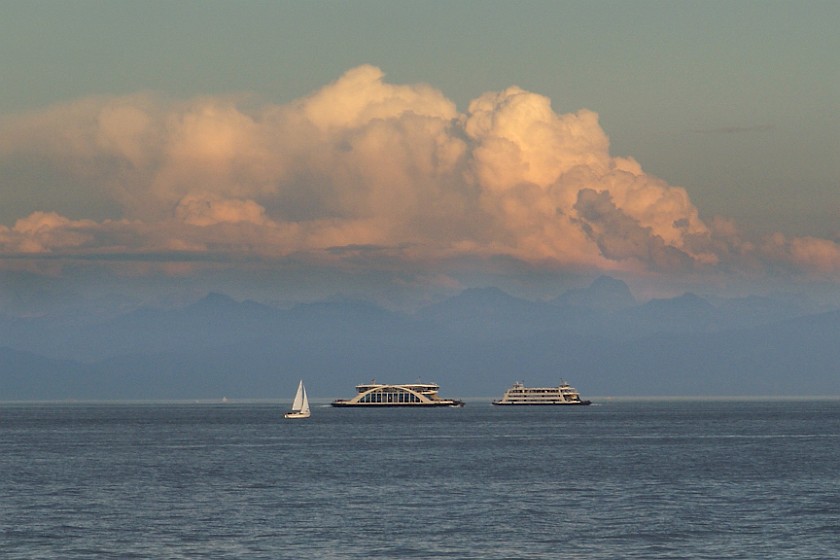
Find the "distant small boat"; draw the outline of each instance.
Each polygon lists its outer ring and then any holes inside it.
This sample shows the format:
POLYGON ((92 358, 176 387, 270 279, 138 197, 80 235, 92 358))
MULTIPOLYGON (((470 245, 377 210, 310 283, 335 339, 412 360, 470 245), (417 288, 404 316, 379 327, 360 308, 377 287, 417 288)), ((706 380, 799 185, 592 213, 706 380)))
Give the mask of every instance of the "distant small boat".
POLYGON ((284 418, 291 419, 301 419, 310 417, 310 409, 306 392, 302 380, 300 382, 293 402, 291 411, 284 414, 284 418))

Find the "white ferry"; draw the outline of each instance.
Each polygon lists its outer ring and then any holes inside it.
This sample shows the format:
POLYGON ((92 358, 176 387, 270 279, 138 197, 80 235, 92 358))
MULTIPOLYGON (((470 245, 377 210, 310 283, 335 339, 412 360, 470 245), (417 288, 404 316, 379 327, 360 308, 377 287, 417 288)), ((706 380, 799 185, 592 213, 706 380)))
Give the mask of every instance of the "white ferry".
POLYGON ((590 405, 592 401, 582 400, 577 390, 563 380, 558 387, 527 387, 521 382, 517 382, 505 392, 501 399, 492 401, 492 405, 590 405))
POLYGON ((437 406, 460 407, 464 406, 464 401, 442 398, 438 395, 439 385, 432 383, 423 383, 392 385, 372 382, 368 384, 361 384, 356 386, 357 394, 351 399, 337 399, 330 404, 335 407, 433 407, 437 406))

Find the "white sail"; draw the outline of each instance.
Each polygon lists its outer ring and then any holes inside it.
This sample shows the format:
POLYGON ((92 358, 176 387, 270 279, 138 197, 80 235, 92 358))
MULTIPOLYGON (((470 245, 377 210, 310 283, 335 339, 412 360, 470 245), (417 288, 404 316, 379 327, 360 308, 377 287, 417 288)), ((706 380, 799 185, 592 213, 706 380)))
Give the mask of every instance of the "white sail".
POLYGON ((300 386, 302 390, 302 399, 300 408, 300 412, 308 415, 310 413, 310 409, 308 399, 305 388, 303 386, 302 381, 300 386))
POLYGON ((310 415, 310 409, 305 389, 302 380, 299 383, 293 402, 291 411, 283 415, 286 418, 308 418, 310 415))
POLYGON ((304 389, 302 379, 299 383, 296 394, 293 401, 292 407, 292 411, 300 411, 303 407, 305 391, 304 389))

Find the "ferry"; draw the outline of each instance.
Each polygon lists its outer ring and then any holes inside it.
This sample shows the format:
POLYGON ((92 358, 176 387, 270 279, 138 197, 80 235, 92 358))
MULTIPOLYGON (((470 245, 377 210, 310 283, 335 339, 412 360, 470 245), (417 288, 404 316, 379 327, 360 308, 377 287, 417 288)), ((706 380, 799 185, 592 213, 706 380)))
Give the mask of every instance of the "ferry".
POLYGON ((440 388, 438 384, 432 383, 421 383, 392 385, 372 382, 368 384, 361 384, 356 386, 357 395, 350 399, 337 399, 330 404, 335 407, 439 407, 443 406, 452 407, 463 407, 465 402, 458 400, 441 398, 438 394, 440 388))
POLYGON ((523 382, 517 382, 507 389, 501 399, 492 401, 492 405, 591 405, 591 400, 582 400, 577 390, 562 380, 560 385, 556 387, 526 387, 523 382))

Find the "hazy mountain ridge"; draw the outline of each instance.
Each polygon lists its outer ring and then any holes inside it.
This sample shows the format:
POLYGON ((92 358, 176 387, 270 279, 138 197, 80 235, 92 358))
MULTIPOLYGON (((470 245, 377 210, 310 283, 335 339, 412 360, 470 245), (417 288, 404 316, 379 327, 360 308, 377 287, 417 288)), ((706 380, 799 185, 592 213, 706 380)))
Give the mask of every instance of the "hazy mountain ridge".
POLYGON ((495 288, 471 289, 411 315, 389 311, 366 302, 341 299, 298 305, 286 310, 250 301, 239 302, 216 293, 180 309, 141 309, 98 323, 50 324, 48 319, 0 317, 0 378, 3 382, 0 400, 71 398, 159 398, 284 397, 297 378, 306 378, 312 396, 350 396, 354 385, 375 378, 384 381, 440 381, 447 395, 491 397, 519 378, 538 385, 565 378, 586 394, 613 395, 789 395, 840 394, 840 375, 827 382, 825 373, 840 364, 840 311, 807 315, 809 309, 768 298, 745 298, 712 302, 694 294, 637 304, 622 281, 604 277, 547 303, 520 299, 495 288))
POLYGON ((626 283, 608 276, 599 276, 588 287, 568 290, 556 298, 551 302, 561 306, 572 306, 609 311, 615 311, 635 306, 637 302, 626 283))

